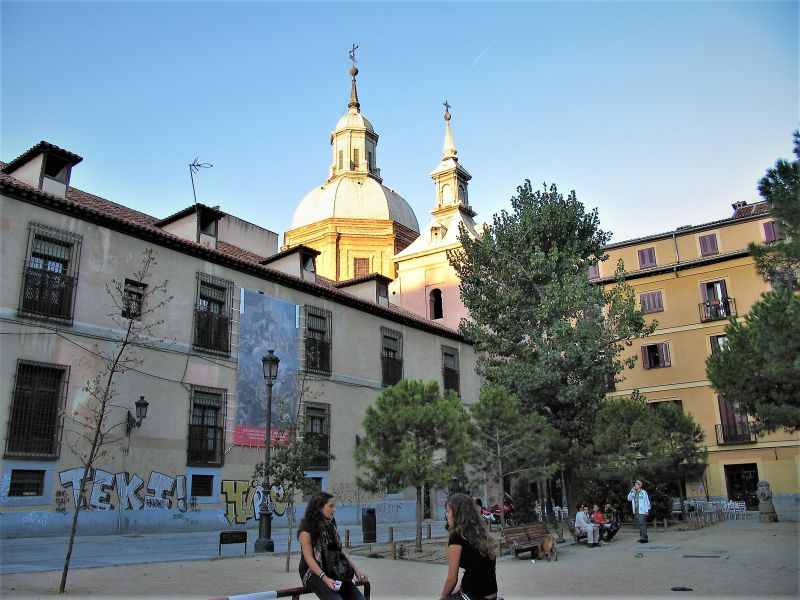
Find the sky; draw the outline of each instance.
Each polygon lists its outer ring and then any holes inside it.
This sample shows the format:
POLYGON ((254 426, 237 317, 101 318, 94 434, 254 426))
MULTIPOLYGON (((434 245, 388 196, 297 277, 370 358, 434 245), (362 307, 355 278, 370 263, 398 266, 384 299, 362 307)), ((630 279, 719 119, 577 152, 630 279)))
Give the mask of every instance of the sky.
POLYGON ((348 50, 356 43, 360 108, 380 136, 376 157, 385 184, 407 199, 423 227, 436 200, 430 173, 440 161, 444 137, 443 102, 451 104, 451 125, 460 162, 472 175, 468 194, 478 222, 490 222, 494 214, 510 208, 510 198, 527 178, 537 185, 555 183, 563 194, 573 190, 587 209, 598 209, 601 224, 615 242, 730 217, 732 202, 760 200, 755 185, 777 158, 791 156, 792 133, 798 126, 798 2, 417 2, 395 3, 373 2, 49 2, 1 0, 0 160, 8 162, 43 139, 85 158, 73 171, 72 186, 160 218, 194 203, 189 165, 193 160, 214 165, 195 174, 196 200, 281 234, 290 228, 294 209, 309 191, 325 182, 331 162, 330 133, 347 108, 350 90, 348 50))

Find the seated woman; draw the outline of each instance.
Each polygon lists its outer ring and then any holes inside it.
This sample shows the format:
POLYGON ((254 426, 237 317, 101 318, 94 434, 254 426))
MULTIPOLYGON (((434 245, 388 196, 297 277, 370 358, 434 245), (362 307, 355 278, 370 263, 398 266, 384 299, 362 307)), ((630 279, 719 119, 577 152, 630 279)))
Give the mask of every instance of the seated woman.
POLYGON ((615 522, 607 522, 599 507, 596 503, 593 507, 592 521, 596 524, 600 526, 600 539, 605 541, 610 542, 619 530, 621 526, 615 522))
POLYGON ((581 510, 576 513, 575 524, 576 531, 585 532, 587 536, 587 547, 597 547, 599 544, 599 531, 600 527, 590 522, 588 505, 585 504, 581 506, 581 510))
POLYGON ((448 572, 440 598, 451 600, 495 600, 497 596, 497 585, 495 569, 495 561, 497 554, 497 543, 491 535, 487 525, 480 515, 476 505, 469 496, 460 493, 451 495, 446 502, 447 527, 450 534, 446 555, 448 566, 448 572), (464 569, 461 585, 457 586, 459 567, 464 569))

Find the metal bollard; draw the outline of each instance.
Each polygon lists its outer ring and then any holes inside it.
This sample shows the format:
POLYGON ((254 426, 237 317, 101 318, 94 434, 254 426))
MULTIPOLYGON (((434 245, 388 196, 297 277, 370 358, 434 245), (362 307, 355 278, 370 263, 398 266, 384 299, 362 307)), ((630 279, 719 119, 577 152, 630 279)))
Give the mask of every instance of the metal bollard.
POLYGON ((397 553, 396 542, 392 541, 390 545, 391 551, 391 556, 392 560, 396 560, 397 558, 397 553))
POLYGON ((389 526, 388 529, 388 540, 389 542, 393 542, 393 526, 389 526))
POLYGON ((351 546, 350 539, 350 530, 346 528, 345 533, 345 547, 349 548, 351 546))
POLYGON ((427 539, 431 539, 432 537, 432 525, 433 524, 429 523, 427 525, 427 539))

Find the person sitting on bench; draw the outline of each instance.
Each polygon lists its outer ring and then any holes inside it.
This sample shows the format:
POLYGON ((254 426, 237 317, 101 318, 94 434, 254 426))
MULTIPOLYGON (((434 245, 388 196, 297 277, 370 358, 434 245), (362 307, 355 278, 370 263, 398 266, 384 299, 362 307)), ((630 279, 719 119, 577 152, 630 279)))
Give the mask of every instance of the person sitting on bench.
POLYGON ((600 526, 600 539, 605 541, 610 542, 619 530, 621 526, 615 522, 607 522, 603 514, 600 509, 599 505, 595 504, 593 508, 592 521, 596 524, 600 526))
POLYGON ((575 520, 575 528, 577 532, 586 533, 587 537, 587 547, 597 547, 599 544, 599 531, 600 527, 590 522, 588 505, 583 504, 580 511, 577 512, 575 520))

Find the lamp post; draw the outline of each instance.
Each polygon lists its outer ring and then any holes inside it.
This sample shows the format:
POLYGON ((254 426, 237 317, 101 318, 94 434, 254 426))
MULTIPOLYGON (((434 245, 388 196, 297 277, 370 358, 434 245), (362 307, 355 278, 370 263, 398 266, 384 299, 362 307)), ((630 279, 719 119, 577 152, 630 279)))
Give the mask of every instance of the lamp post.
POLYGON ((132 414, 128 409, 126 424, 126 435, 130 435, 132 429, 140 427, 147 414, 147 410, 149 405, 144 396, 140 396, 140 399, 135 403, 136 411, 136 416, 135 420, 132 414))
POLYGON ((271 420, 273 385, 278 373, 280 359, 274 354, 274 350, 270 349, 267 355, 262 358, 263 373, 268 390, 267 399, 264 473, 262 487, 262 500, 260 508, 259 527, 259 537, 255 543, 254 552, 274 552, 274 543, 271 539, 271 508, 268 504, 270 486, 269 479, 271 435, 271 420))

